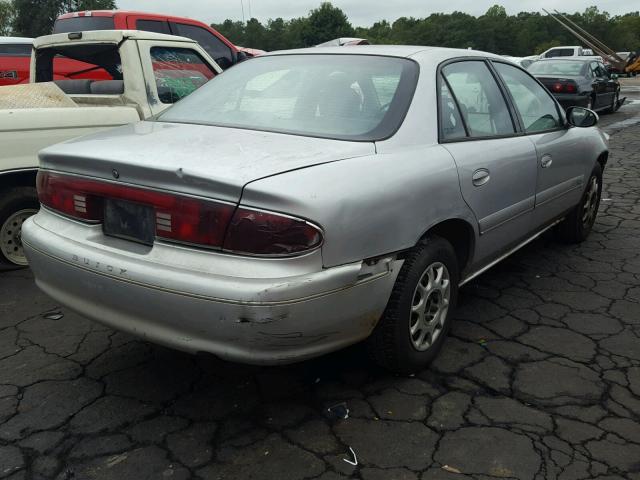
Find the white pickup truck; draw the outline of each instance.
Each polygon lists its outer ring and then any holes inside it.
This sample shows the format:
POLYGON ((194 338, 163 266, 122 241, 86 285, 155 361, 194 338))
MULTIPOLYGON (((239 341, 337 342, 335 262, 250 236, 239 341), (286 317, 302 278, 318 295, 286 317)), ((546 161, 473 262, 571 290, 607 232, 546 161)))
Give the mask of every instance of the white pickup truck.
POLYGON ((195 41, 186 38, 141 31, 112 30, 57 34, 36 38, 32 55, 30 84, 0 87, 0 266, 27 264, 20 239, 22 222, 39 209, 35 186, 38 163, 37 152, 47 146, 100 130, 138 121, 159 113, 176 101, 190 93, 221 72, 217 64, 195 41))

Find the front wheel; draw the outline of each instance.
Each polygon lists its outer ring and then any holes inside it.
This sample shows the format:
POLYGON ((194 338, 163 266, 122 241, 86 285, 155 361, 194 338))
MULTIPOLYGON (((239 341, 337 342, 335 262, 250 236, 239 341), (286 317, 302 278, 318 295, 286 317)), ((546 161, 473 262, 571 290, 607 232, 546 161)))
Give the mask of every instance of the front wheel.
POLYGON ((368 342, 371 355, 379 365, 390 370, 403 373, 410 373, 422 369, 435 358, 443 343, 450 326, 452 311, 456 303, 459 278, 457 257, 453 248, 449 242, 437 236, 429 236, 410 251, 400 271, 385 311, 368 342))
POLYGON ((35 187, 19 187, 9 190, 0 200, 0 266, 26 266, 28 263, 24 253, 21 238, 22 225, 25 220, 37 212, 39 207, 36 191, 35 187))
POLYGON ((578 243, 584 241, 588 236, 595 222, 600 203, 602 188, 602 167, 597 163, 591 174, 580 202, 562 222, 558 226, 556 231, 560 240, 569 243, 578 243))

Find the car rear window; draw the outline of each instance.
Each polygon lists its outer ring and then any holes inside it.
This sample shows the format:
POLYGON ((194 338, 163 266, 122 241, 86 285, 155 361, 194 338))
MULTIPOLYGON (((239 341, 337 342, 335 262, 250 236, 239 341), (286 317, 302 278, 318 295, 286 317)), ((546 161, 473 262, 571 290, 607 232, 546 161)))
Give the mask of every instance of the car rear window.
POLYGON ((581 61, 560 60, 558 61, 543 61, 535 62, 528 67, 527 70, 534 75, 544 74, 561 75, 580 75, 585 64, 585 62, 581 61))
POLYGON ((554 49, 550 51, 546 54, 546 58, 561 57, 573 56, 574 54, 574 50, 573 48, 569 48, 565 49, 557 48, 559 49, 554 49))
POLYGON ((206 85, 159 116, 158 121, 204 124, 287 133, 326 138, 367 141, 380 140, 393 134, 400 125, 410 104, 418 77, 418 65, 413 61, 403 58, 366 55, 345 55, 306 54, 302 55, 283 55, 259 57, 238 65, 213 79, 206 85))
POLYGON ((54 26, 53 33, 62 33, 97 30, 113 30, 115 27, 113 17, 101 16, 79 16, 77 17, 70 17, 56 20, 54 26))

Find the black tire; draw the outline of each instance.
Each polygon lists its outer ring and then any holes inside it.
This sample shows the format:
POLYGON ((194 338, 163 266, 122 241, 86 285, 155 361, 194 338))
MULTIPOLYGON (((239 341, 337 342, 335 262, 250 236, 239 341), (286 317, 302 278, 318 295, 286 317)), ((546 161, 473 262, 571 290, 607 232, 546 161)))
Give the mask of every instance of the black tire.
MULTIPOLYGON (((449 330, 453 311, 457 300, 459 274, 457 257, 451 244, 440 237, 433 235, 426 238, 409 252, 399 273, 386 308, 377 326, 368 341, 368 345, 371 356, 382 367, 398 373, 410 373, 423 369, 433 360, 440 349, 449 330), (443 265, 449 277, 448 308, 438 318, 441 327, 432 335, 436 337, 422 352, 413 345, 417 340, 412 337, 410 330, 413 320, 413 310, 416 297, 418 284, 427 273, 428 268, 435 265, 443 265)), ((432 294, 425 296, 425 316, 429 315, 432 294)), ((442 303, 443 295, 436 293, 442 303)))
POLYGON ((17 187, 7 190, 0 198, 0 267, 22 267, 26 265, 26 260, 23 262, 16 262, 14 258, 8 256, 9 248, 14 248, 13 255, 20 255, 22 249, 22 245, 20 241, 21 223, 12 225, 8 224, 12 217, 19 212, 33 211, 32 214, 40 208, 35 187, 17 187))
POLYGON ((560 240, 566 243, 579 243, 585 240, 588 236, 595 222, 600 202, 602 189, 602 178, 603 174, 600 164, 596 164, 590 176, 580 202, 562 222, 558 225, 556 230, 557 236, 560 240), (592 187, 594 180, 596 183, 596 188, 594 193, 592 187), (587 209, 588 205, 593 210, 590 215, 587 209), (595 193, 595 197, 591 196, 595 193))

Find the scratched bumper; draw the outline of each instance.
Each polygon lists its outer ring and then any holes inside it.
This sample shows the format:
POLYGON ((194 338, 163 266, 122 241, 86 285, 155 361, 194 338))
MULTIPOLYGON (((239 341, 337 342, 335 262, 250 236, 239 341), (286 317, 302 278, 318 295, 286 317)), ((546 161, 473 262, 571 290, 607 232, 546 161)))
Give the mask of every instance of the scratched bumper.
POLYGON ((86 317, 153 342, 189 352, 207 352, 228 360, 257 364, 289 363, 320 355, 354 343, 368 336, 382 314, 402 262, 389 259, 370 267, 361 262, 322 270, 320 252, 302 258, 269 260, 245 258, 160 244, 151 248, 104 236, 99 226, 86 226, 43 210, 23 225, 23 243, 38 286, 55 300, 86 317))

